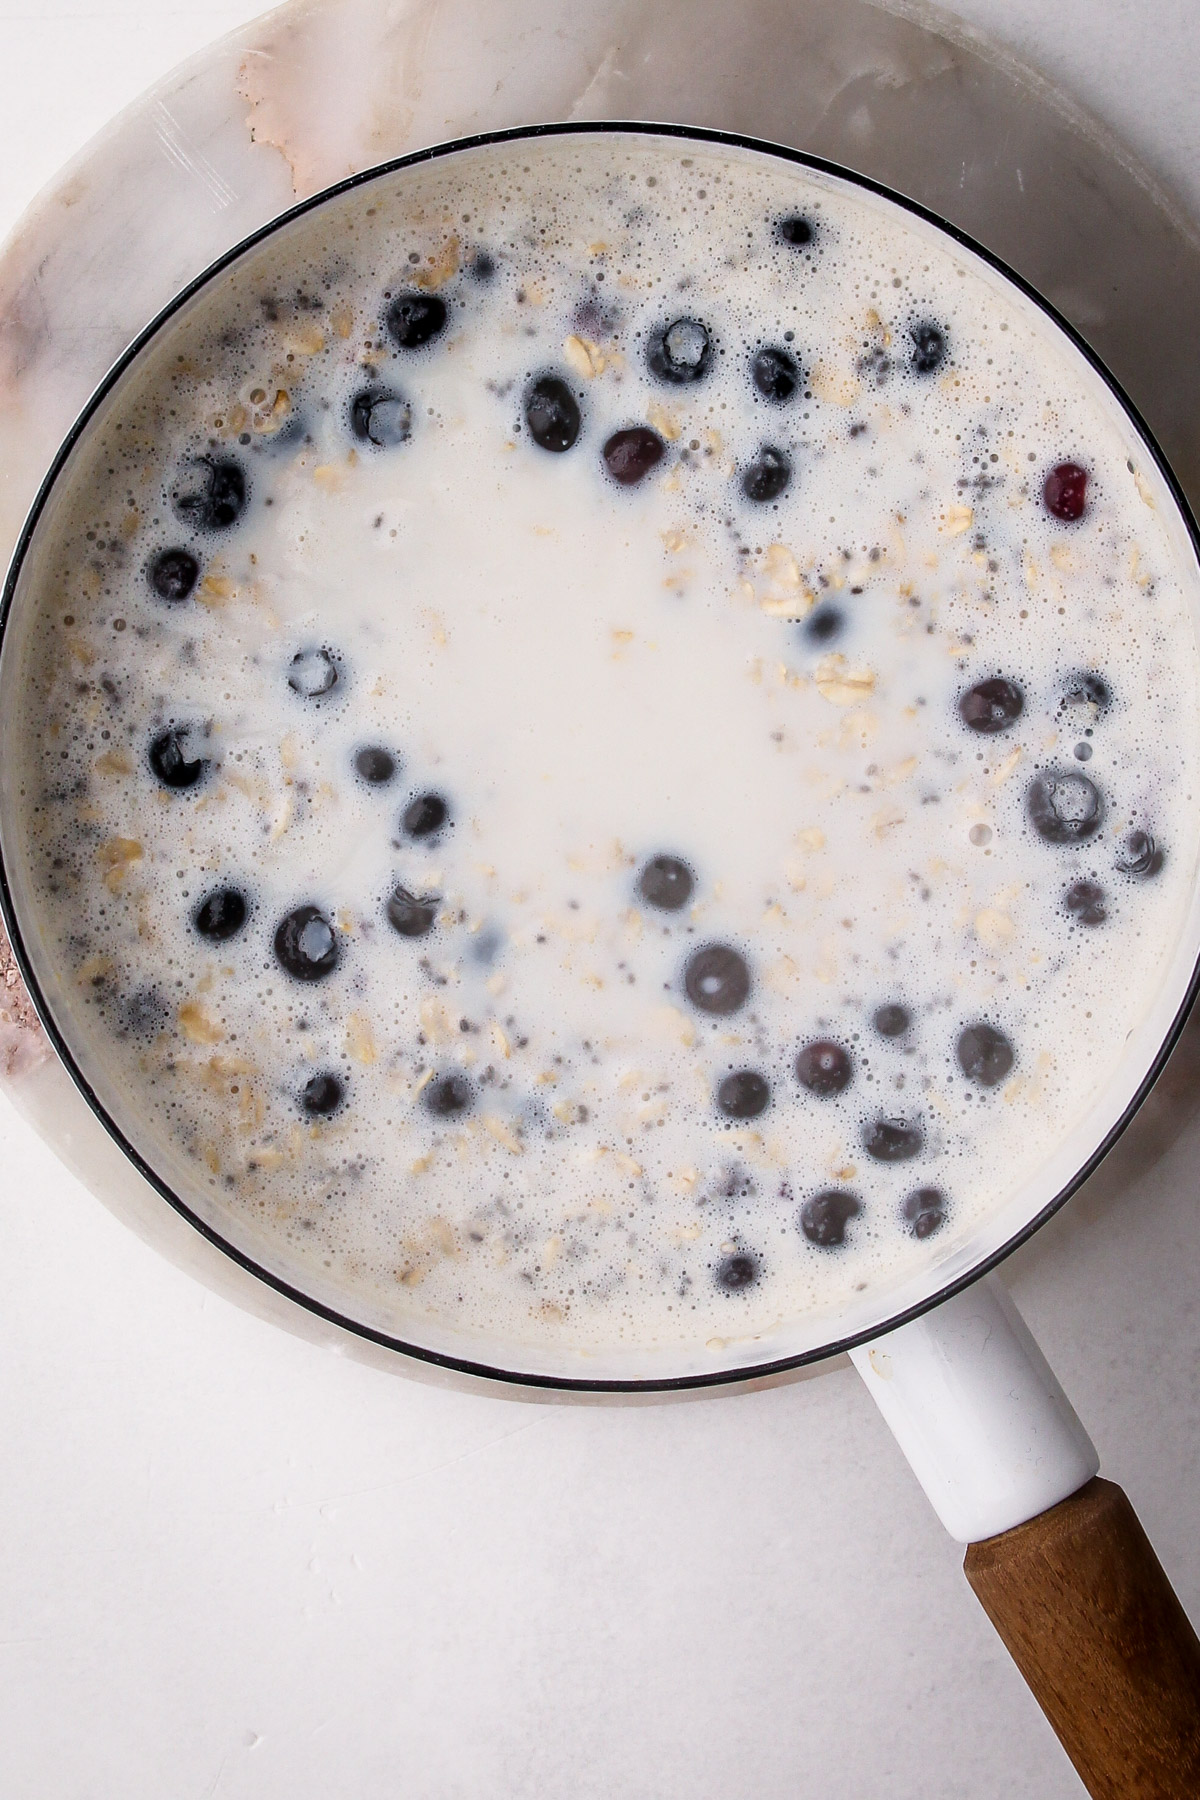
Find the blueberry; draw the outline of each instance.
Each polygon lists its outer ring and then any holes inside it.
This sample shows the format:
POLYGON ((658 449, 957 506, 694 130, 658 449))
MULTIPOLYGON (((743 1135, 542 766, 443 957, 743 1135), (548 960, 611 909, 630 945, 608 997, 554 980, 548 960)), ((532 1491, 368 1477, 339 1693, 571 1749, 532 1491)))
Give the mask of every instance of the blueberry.
POLYGON ((446 326, 448 315, 446 303, 439 296, 409 290, 396 296, 387 307, 384 317, 385 326, 397 347, 407 350, 417 349, 427 344, 440 334, 446 326))
POLYGON ((1068 706, 1088 706, 1102 712, 1111 703, 1111 692, 1104 678, 1093 672, 1080 672, 1070 678, 1064 690, 1062 704, 1068 706))
POLYGON ((795 1064, 795 1073, 802 1086, 817 1097, 828 1097, 842 1092, 849 1084, 853 1075, 853 1064, 849 1052, 841 1045, 829 1040, 817 1040, 808 1044, 799 1052, 795 1064))
POLYGON ((339 669, 335 654, 325 647, 297 651, 291 660, 287 679, 289 688, 303 698, 314 700, 322 698, 331 692, 339 681, 339 669))
POLYGON ((412 409, 407 401, 390 389, 379 387, 369 387, 355 394, 350 403, 350 426, 354 438, 381 448, 396 447, 409 439, 412 427, 412 409))
POLYGON ((887 1003, 876 1009, 872 1022, 876 1031, 882 1036, 889 1039, 899 1037, 909 1030, 912 1021, 911 1014, 903 1005, 896 1003, 887 1003))
POLYGON ((718 1265, 714 1273, 715 1282, 724 1292, 735 1292, 751 1286, 758 1280, 761 1270, 757 1257, 747 1251, 739 1251, 725 1257, 718 1265))
POLYGON ((496 265, 494 259, 489 253, 481 251, 476 254, 469 265, 469 272, 476 281, 485 284, 490 282, 494 277, 496 270, 496 265))
POLYGON ((244 511, 248 493, 245 471, 234 459, 203 456, 194 459, 171 492, 171 501, 176 514, 198 529, 205 531, 225 530, 233 526, 244 511))
POLYGON ((795 358, 787 351, 777 346, 768 346, 759 350, 753 359, 751 371, 754 386, 763 398, 775 404, 783 404, 792 398, 800 383, 800 370, 795 358))
POLYGON ((694 886, 693 873, 687 864, 679 858, 665 854, 652 857, 642 869, 637 880, 637 892, 647 904, 662 910, 677 911, 683 908, 691 897, 694 886))
POLYGON ((1103 888, 1093 881, 1081 879, 1071 885, 1063 895, 1063 904, 1066 912, 1082 925, 1094 926, 1104 922, 1107 916, 1106 896, 1103 888))
POLYGON ((934 1187, 922 1187, 907 1195, 901 1205, 901 1215, 907 1224, 911 1235, 923 1240, 937 1231, 945 1221, 947 1206, 946 1196, 941 1190, 934 1187))
POLYGON ((187 599, 192 592, 198 579, 200 566, 197 558, 185 549, 175 548, 161 551, 152 558, 147 568, 147 577, 152 590, 158 598, 170 604, 177 604, 187 599))
POLYGON ((544 450, 559 453, 569 450, 577 441, 581 427, 581 413, 579 404, 564 380, 548 373, 535 379, 526 390, 524 402, 525 419, 534 442, 544 450))
POLYGON ((246 898, 239 890, 230 887, 213 890, 205 897, 193 913, 193 922, 196 929, 202 936, 221 942, 230 939, 241 930, 248 916, 249 907, 246 898))
POLYGON ((841 632, 845 624, 845 614, 834 605, 827 603, 817 607, 805 622, 804 629, 806 636, 819 643, 829 642, 841 632))
POLYGON ((415 896, 402 885, 397 885, 385 904, 386 917, 392 928, 402 937, 415 938, 427 935, 433 927, 440 896, 415 896))
POLYGON ((844 1243, 847 1225, 862 1211, 861 1203, 856 1195, 848 1190, 830 1189, 814 1195, 802 1205, 799 1215, 799 1223, 805 1237, 812 1243, 820 1247, 835 1247, 844 1243))
POLYGON ((726 1075, 718 1085, 716 1098, 719 1110, 727 1117, 733 1119, 748 1119, 757 1117, 765 1111, 770 1101, 770 1088, 765 1078, 756 1071, 743 1070, 726 1075))
POLYGON ((207 759, 199 756, 189 757, 187 748, 191 735, 200 728, 187 724, 178 726, 170 726, 155 736, 149 745, 148 756, 150 767, 161 782, 168 788, 182 790, 195 786, 206 773, 210 765, 207 759))
POLYGON ((749 500, 757 504, 769 503, 779 497, 790 485, 792 474, 792 465, 785 453, 774 446, 763 446, 755 459, 743 472, 741 483, 742 491, 749 500))
POLYGON ((361 779, 372 785, 386 784, 393 779, 397 771, 397 762, 395 756, 385 748, 377 746, 365 746, 356 752, 354 758, 354 769, 361 779))
POLYGON ((801 248, 809 244, 814 237, 815 227, 807 218, 799 215, 788 215, 775 220, 775 235, 782 242, 796 248, 801 248))
POLYGON ((343 1103, 345 1096, 345 1087, 341 1078, 330 1072, 322 1072, 314 1075, 305 1083, 300 1095, 300 1104, 304 1112, 312 1116, 327 1117, 337 1111, 343 1103))
POLYGON ((708 328, 695 318, 681 317, 654 331, 649 338, 647 349, 647 363, 651 373, 661 380, 677 385, 698 382, 707 372, 711 360, 712 340, 708 328))
POLYGON ((1121 873, 1137 877, 1152 877, 1162 869, 1166 855, 1148 832, 1139 829, 1130 832, 1123 841, 1115 864, 1121 873))
POLYGON ((727 1015, 739 1010, 748 997, 751 981, 749 969, 743 957, 731 947, 720 944, 709 944, 693 952, 685 965, 684 986, 687 997, 700 1010, 712 1014, 727 1015))
POLYGON ((924 376, 934 373, 945 359, 947 346, 945 333, 942 328, 930 321, 924 321, 910 326, 910 334, 914 347, 911 358, 911 365, 915 373, 924 376))
POLYGON ((439 1077, 427 1085, 422 1092, 422 1101, 427 1111, 437 1117, 449 1117, 462 1113, 470 1107, 473 1098, 472 1089, 464 1077, 453 1073, 439 1077))
POLYGON ((340 959, 338 942, 330 921, 320 909, 312 905, 303 905, 286 916, 277 927, 274 938, 274 949, 277 960, 288 974, 299 980, 312 981, 323 979, 332 973, 340 959))
POLYGON ((1079 464, 1067 461, 1054 466, 1045 477, 1042 494, 1045 507, 1057 519, 1067 522, 1077 522, 1083 515, 1086 508, 1087 471, 1079 464))
POLYGON ((1026 809, 1031 822, 1042 839, 1055 844, 1071 844, 1086 840, 1098 829, 1103 817, 1103 802, 1098 789, 1090 779, 1077 771, 1050 770, 1037 775, 1030 784, 1026 797, 1026 809))
POLYGON ((1021 715, 1024 703, 1023 692, 1013 681, 997 676, 983 681, 970 688, 960 697, 958 709, 963 722, 974 731, 985 734, 994 734, 1008 729, 1021 715))
POLYGON ((909 1160, 920 1152, 923 1145, 923 1132, 919 1126, 906 1120, 894 1118, 877 1118, 863 1127, 862 1140, 866 1153, 877 1161, 892 1162, 909 1160))
POLYGON ((989 1088, 997 1086, 1008 1074, 1013 1066, 1015 1058, 1013 1046, 1005 1034, 990 1024, 981 1022, 967 1027, 961 1032, 957 1041, 955 1052, 960 1069, 967 1078, 981 1086, 989 1088))
POLYGON ((663 458, 666 448, 665 441, 648 426, 635 426, 616 431, 604 444, 602 454, 607 470, 615 481, 624 486, 631 486, 640 482, 663 458))
POLYGON ((447 802, 438 794, 428 793, 416 797, 406 807, 401 818, 401 826, 405 833, 411 837, 422 838, 432 836, 446 824, 450 813, 447 802))

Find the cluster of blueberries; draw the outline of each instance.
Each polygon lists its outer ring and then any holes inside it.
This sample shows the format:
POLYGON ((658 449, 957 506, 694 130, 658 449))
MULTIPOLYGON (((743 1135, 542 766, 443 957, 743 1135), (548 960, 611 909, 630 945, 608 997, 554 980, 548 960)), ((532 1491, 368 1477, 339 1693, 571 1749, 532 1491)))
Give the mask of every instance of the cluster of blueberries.
MULTIPOLYGON (((745 1005, 752 988, 751 970, 744 956, 729 944, 709 943, 694 949, 684 965, 682 986, 689 1001, 698 1011, 719 1017, 736 1013, 745 1005)), ((978 1021, 960 1031, 954 1053, 963 1076, 982 1089, 999 1086, 1014 1065, 1015 1053, 1009 1038, 990 1022, 978 1021)), ((853 1054, 844 1044, 823 1037, 806 1043, 794 1058, 793 1073, 801 1088, 819 1100, 831 1099, 845 1092, 856 1075, 853 1054)), ((797 1221, 807 1241, 823 1249, 843 1245, 849 1223, 863 1210, 859 1197, 848 1189, 826 1189, 803 1202, 797 1221)), ((660 855, 649 859, 638 877, 637 890, 644 903, 665 911, 678 911, 688 903, 694 888, 694 874, 684 861, 674 856, 660 855)), ((919 1155, 925 1142, 920 1123, 909 1118, 877 1116, 864 1123, 861 1141, 866 1154, 880 1163, 904 1163, 919 1155)), ((745 1067, 726 1074, 717 1085, 715 1100, 718 1111, 728 1120, 741 1122, 760 1117, 772 1102, 770 1083, 762 1071, 745 1067)), ((922 1240, 938 1229, 947 1217, 948 1200, 940 1188, 920 1187, 905 1197, 900 1210, 909 1232, 922 1240)), ((714 1272, 718 1285, 729 1292, 746 1287, 758 1278, 761 1263, 743 1248, 723 1259, 714 1272)), ((897 1001, 877 1007, 871 1021, 880 1038, 902 1039, 914 1025, 911 1011, 897 1001)))
MULTIPOLYGON (((682 387, 702 382, 711 370, 717 345, 711 326, 696 317, 683 315, 659 324, 646 339, 645 363, 652 377, 667 386, 682 387)), ((523 417, 532 440, 545 451, 560 454, 572 449, 581 435, 583 417, 579 399, 562 373, 546 370, 531 379, 524 392, 523 417)), ((447 300, 435 295, 404 291, 389 298, 382 322, 392 343, 403 352, 422 349, 445 331, 451 315, 447 300)), ((664 459, 666 440, 647 423, 622 427, 607 438, 601 449, 602 464, 618 486, 635 487, 664 459)), ((783 344, 760 346, 750 359, 750 379, 760 397, 774 406, 784 406, 804 390, 804 373, 790 345, 794 333, 787 331, 783 344)), ((379 445, 399 441, 409 433, 410 415, 404 400, 388 389, 368 389, 351 403, 351 423, 357 435, 379 445), (382 424, 377 430, 375 421, 382 408, 382 424)), ((775 500, 791 485, 792 458, 777 445, 764 444, 740 476, 741 491, 750 502, 761 505, 775 500)), ((932 375, 945 359, 947 346, 944 330, 929 320, 911 325, 911 371, 920 376, 932 375)), ((776 219, 773 229, 778 242, 802 252, 813 242, 815 226, 800 214, 776 219)), ((477 279, 490 280, 496 268, 490 256, 476 257, 471 269, 477 279)))
MULTIPOLYGON (((1037 772, 1026 789, 1025 814, 1042 841, 1057 846, 1079 845, 1093 837, 1102 824, 1106 806, 1097 784, 1076 768, 1049 768, 1037 772)), ((958 709, 963 722, 974 732, 990 736, 1009 730, 1024 712, 1024 694, 1016 681, 997 675, 974 685, 961 696, 958 709)), ((1118 847, 1114 860, 1116 871, 1126 877, 1149 878, 1161 871, 1166 853, 1149 832, 1139 828, 1128 832, 1118 847)), ((1112 702, 1109 687, 1101 676, 1087 671, 1067 681, 1058 708, 1065 717, 1099 718, 1112 702)), ((1081 877, 1067 887, 1061 900, 1065 911, 1077 924, 1099 926, 1107 918, 1108 894, 1093 877, 1081 877)), ((1093 726, 1087 724, 1073 750, 1076 761, 1091 761, 1093 726)))
MULTIPOLYGON (((1088 841, 1103 823, 1104 805, 1097 785, 1075 768, 1038 771, 1026 791, 1026 815, 1040 839, 1064 847, 1088 841)), ((685 969, 684 988, 698 1009, 718 1013, 737 1011, 748 996, 751 976, 743 958, 728 945, 708 945, 694 952, 685 969)), ((961 1029, 953 1050, 962 1075, 982 1089, 998 1086, 1012 1069, 1016 1057, 1010 1039, 992 1023, 980 1020, 961 1029)), ((961 695, 958 708, 963 723, 976 734, 993 735, 1012 728, 1024 711, 1024 695, 1016 681, 999 675, 977 683, 961 695)), ((863 1210, 859 1197, 848 1189, 826 1189, 803 1202, 796 1221, 809 1242, 824 1248, 843 1244, 849 1224, 863 1210)), ((822 1038, 803 1046, 795 1061, 795 1079, 811 1094, 825 1098, 844 1092, 854 1076, 853 1059, 844 1045, 822 1038)), ((861 1143, 867 1155, 881 1162, 903 1162, 919 1154, 924 1140, 919 1124, 902 1118, 877 1118, 864 1124, 861 1143)), ((770 1104, 770 1086, 760 1071, 747 1069, 730 1072, 717 1087, 717 1105, 731 1120, 757 1117, 770 1104)), ((1072 522, 1083 515, 1087 474, 1077 465, 1064 463, 1047 476, 1044 495, 1049 511, 1072 522)), ((1162 869, 1165 853, 1147 830, 1134 829, 1123 838, 1115 857, 1115 869, 1126 877, 1149 879, 1162 869)), ((900 1214, 911 1234, 924 1239, 944 1224, 948 1203, 941 1189, 921 1186, 903 1198, 900 1214)), ((1066 684, 1059 710, 1097 719, 1112 702, 1108 684, 1095 673, 1081 673, 1066 684)), ((1107 918, 1107 892, 1093 879, 1079 878, 1063 892, 1063 909, 1078 923, 1093 927, 1107 918)), ((744 1247, 725 1257, 713 1271, 718 1286, 729 1293, 750 1287, 761 1275, 761 1259, 744 1247)), ((913 1023, 907 1007, 890 1002, 876 1009, 872 1021, 875 1031, 888 1039, 903 1037, 913 1023)), ((656 871, 647 898, 660 905, 683 904, 691 890, 690 871, 673 867, 669 892, 683 898, 652 900, 663 879, 656 871)), ((1074 750, 1077 761, 1091 760, 1090 724, 1074 750)))
MULTIPOLYGON (((236 523, 249 500, 245 467, 233 456, 215 452, 195 458, 169 496, 176 515, 200 532, 221 532, 236 523)), ((671 387, 692 386, 709 376, 718 347, 711 327, 701 319, 685 314, 661 323, 647 336, 645 364, 654 380, 671 387)), ((563 374, 547 370, 529 379, 523 398, 523 419, 534 444, 551 453, 565 453, 578 442, 584 421, 579 399, 563 374)), ((444 333, 451 320, 453 302, 438 294, 409 290, 386 294, 381 327, 397 352, 423 351, 444 333)), ((413 417, 410 401, 385 383, 374 381, 350 397, 348 426, 356 441, 382 449, 400 445, 411 436, 413 417)), ((636 486, 662 461, 668 447, 664 438, 647 423, 623 426, 607 438, 601 450, 602 465, 618 486, 636 486)), ((750 358, 749 376, 756 393, 772 406, 783 407, 805 390, 805 374, 792 348, 793 332, 785 331, 783 343, 759 346, 750 358)), ((778 445, 766 443, 740 474, 741 491, 755 505, 773 502, 791 485, 792 457, 778 445)), ((148 572, 155 593, 169 604, 187 599, 199 575, 199 563, 189 550, 167 550, 154 560, 148 572)), ((910 325, 908 367, 919 377, 931 376, 945 361, 948 346, 944 329, 928 319, 910 325)), ((775 238, 795 250, 807 250, 816 231, 810 220, 794 214, 775 220, 775 238)), ((478 281, 491 281, 495 272, 494 259, 484 253, 474 258, 469 271, 478 281)), ((886 356, 874 372, 880 382, 892 367, 893 359, 886 356)))
MULTIPOLYGON (((648 337, 645 360, 651 375, 661 383, 681 388, 704 380, 712 365, 715 339, 708 324, 685 314, 658 326, 648 337)), ((578 399, 561 373, 544 371, 529 382, 524 395, 524 420, 534 443, 551 454, 572 450, 582 430, 582 413, 578 399)), ((637 423, 618 429, 607 438, 601 449, 602 462, 610 477, 623 488, 638 485, 664 459, 666 440, 648 424, 637 423)), ((805 375, 789 344, 794 334, 787 331, 784 344, 760 346, 751 357, 749 371, 753 387, 764 401, 781 408, 803 390, 805 375)), ((776 444, 764 443, 739 476, 743 496, 756 506, 776 501, 792 483, 793 465, 788 452, 776 444)), ((927 322, 911 326, 911 367, 917 375, 930 375, 944 359, 947 341, 939 327, 927 322)))
MULTIPOLYGON (((284 972, 297 981, 318 982, 333 974, 340 960, 340 943, 332 921, 320 907, 307 903, 292 910, 278 923, 272 941, 274 957, 284 972)), ((225 942, 241 932, 252 909, 246 893, 229 885, 211 891, 193 911, 192 922, 199 935, 213 942, 225 942)), ((384 914, 391 928, 403 938, 420 938, 432 931, 441 895, 413 893, 398 883, 385 901, 384 914)), ((430 840, 451 823, 449 805, 442 795, 430 792, 413 796, 400 814, 400 829, 410 841, 430 840)), ((301 1092, 300 1105, 309 1115, 328 1116, 337 1110, 346 1096, 343 1080, 331 1071, 314 1075, 301 1092)), ((374 787, 393 781, 400 766, 393 752, 374 744, 356 750, 352 766, 363 781, 374 787)), ((425 1088, 423 1099, 428 1110, 441 1117, 467 1109, 471 1096, 466 1083, 456 1076, 447 1076, 425 1088)))
MULTIPOLYGON (((682 990, 696 1010, 713 1017, 730 1016, 747 1004, 753 984, 748 960, 731 945, 711 941, 690 952, 682 971, 682 990)), ((295 980, 313 983, 329 977, 338 966, 341 946, 330 918, 318 907, 307 903, 289 912, 276 926, 272 945, 278 965, 295 980)), ((1010 1040, 996 1026, 981 1020, 960 1031, 954 1052, 962 1074, 982 1089, 997 1087, 1016 1060, 1010 1040)), ((824 1038, 805 1043, 793 1060, 798 1086, 820 1101, 845 1093, 855 1077, 855 1058, 844 1044, 824 1038)), ((695 878, 689 865, 676 855, 651 856, 638 873, 635 892, 644 904, 669 914, 683 910, 694 892, 695 878)), ((809 1242, 824 1249, 843 1244, 849 1223, 863 1210, 856 1194, 830 1188, 805 1201, 799 1212, 799 1225, 809 1242)), ((758 1069, 740 1068, 721 1077, 714 1094, 717 1111, 732 1124, 760 1117, 772 1102, 770 1083, 758 1069)), ((903 1163, 919 1156, 925 1141, 920 1123, 907 1118, 878 1116, 865 1123, 861 1141, 866 1155, 882 1163, 903 1163)), ((224 942, 240 933, 250 917, 251 906, 244 892, 226 885, 207 894, 192 913, 195 930, 210 941, 224 942)), ((420 937, 433 928, 439 896, 417 896, 398 885, 384 905, 385 916, 401 937, 420 937)), ((443 1072, 422 1088, 422 1105, 434 1118, 449 1119, 468 1111, 475 1098, 470 1082, 458 1072, 443 1072)), ((900 1211, 909 1231, 920 1239, 931 1235, 946 1220, 947 1200, 940 1188, 920 1187, 906 1197, 900 1211)), ((326 1117, 338 1111, 347 1096, 343 1078, 327 1069, 312 1075, 297 1097, 302 1110, 311 1117, 326 1117)), ((877 1007, 871 1022, 880 1038, 901 1039, 912 1029, 913 1016, 906 1006, 894 1001, 877 1007)), ((729 1290, 747 1286, 759 1273, 758 1261, 743 1249, 719 1264, 717 1284, 729 1290)), ((397 769, 392 752, 372 747, 358 751, 354 764, 366 780, 390 780, 397 769)))

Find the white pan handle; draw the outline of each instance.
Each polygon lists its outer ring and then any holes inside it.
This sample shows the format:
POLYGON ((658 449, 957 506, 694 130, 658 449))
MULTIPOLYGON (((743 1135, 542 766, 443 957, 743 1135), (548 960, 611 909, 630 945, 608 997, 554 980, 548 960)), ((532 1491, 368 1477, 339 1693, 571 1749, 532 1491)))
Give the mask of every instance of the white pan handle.
POLYGON ((991 1275, 914 1321, 850 1355, 949 1534, 962 1543, 978 1542, 1023 1523, 1077 1492, 1100 1469, 1097 1452, 1009 1295, 998 1279, 991 1275))
POLYGON ((851 1356, 947 1530, 967 1547, 964 1567, 968 1580, 1071 1758, 1093 1800, 1196 1800, 1200 1793, 1200 1643, 1123 1491, 1097 1478, 1098 1454, 1005 1289, 988 1277, 941 1306, 851 1356))

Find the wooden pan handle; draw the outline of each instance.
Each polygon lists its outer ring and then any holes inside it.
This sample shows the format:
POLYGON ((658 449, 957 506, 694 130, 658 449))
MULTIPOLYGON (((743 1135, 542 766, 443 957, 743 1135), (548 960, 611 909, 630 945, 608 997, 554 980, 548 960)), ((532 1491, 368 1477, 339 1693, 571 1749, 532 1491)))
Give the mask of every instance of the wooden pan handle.
POLYGON ((964 1565, 967 1578, 1065 1748, 1093 1800, 1200 1800, 1200 1644, 1124 1492, 1116 1484, 1095 1477, 1075 1494, 1026 1523, 968 1547, 964 1565))

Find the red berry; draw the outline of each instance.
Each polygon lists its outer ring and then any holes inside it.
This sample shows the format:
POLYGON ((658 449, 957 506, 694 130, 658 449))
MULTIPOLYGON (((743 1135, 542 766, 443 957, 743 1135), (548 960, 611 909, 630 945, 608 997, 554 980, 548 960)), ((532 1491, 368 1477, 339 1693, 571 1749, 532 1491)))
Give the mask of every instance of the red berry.
POLYGON ((1081 518, 1085 510, 1088 475, 1084 468, 1073 462, 1064 462, 1055 466, 1046 476, 1043 487, 1043 500, 1048 511, 1059 520, 1074 522, 1081 518))
POLYGON ((663 439, 648 426, 636 426, 617 431, 603 445, 603 459, 610 474, 620 485, 631 486, 641 481, 660 461, 665 453, 666 445, 663 439))

